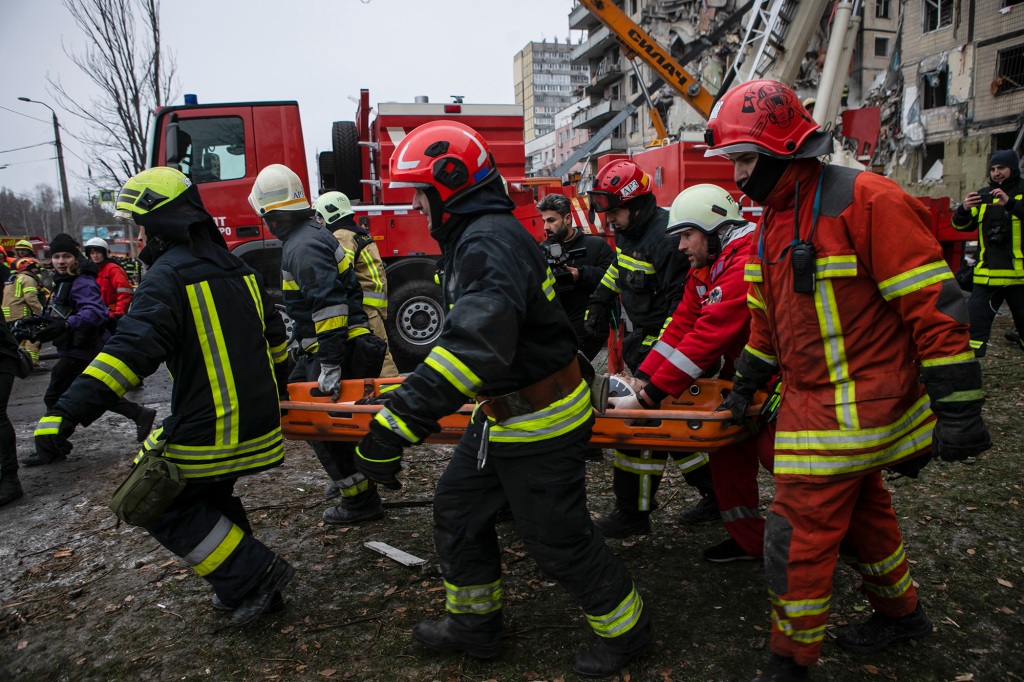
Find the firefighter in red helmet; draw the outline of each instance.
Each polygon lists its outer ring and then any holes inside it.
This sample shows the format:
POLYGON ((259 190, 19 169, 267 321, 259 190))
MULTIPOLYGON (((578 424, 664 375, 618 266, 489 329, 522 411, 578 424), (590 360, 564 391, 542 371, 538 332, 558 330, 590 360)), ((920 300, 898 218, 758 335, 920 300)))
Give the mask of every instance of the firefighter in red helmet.
MULTIPOLYGON (((630 160, 620 160, 606 165, 598 174, 588 194, 591 206, 615 230, 616 260, 609 267, 591 298, 586 322, 593 333, 607 335, 607 320, 609 312, 617 298, 634 327, 622 342, 623 360, 634 376, 667 324, 683 295, 683 285, 690 263, 678 248, 679 234, 665 235, 669 212, 657 206, 651 176, 630 160)), ((650 533, 650 513, 658 506, 655 498, 670 452, 617 450, 615 454, 613 484, 616 500, 614 513, 595 521, 607 537, 621 538, 650 533)), ((692 524, 718 520, 719 514, 706 453, 684 453, 675 460, 688 483, 701 493, 701 503, 679 516, 680 523, 692 524)))
POLYGON ((422 364, 390 396, 357 449, 357 465, 366 478, 397 488, 403 450, 439 428, 438 420, 474 398, 480 404, 437 487, 434 499, 434 535, 446 592, 446 619, 416 624, 412 638, 429 648, 489 659, 499 652, 502 624, 501 556, 494 524, 498 511, 508 503, 528 552, 580 603, 598 639, 573 657, 572 669, 583 677, 609 677, 652 644, 652 633, 645 607, 625 567, 595 530, 586 507, 585 456, 593 422, 590 392, 577 359, 577 339, 555 293, 553 277, 540 250, 512 213, 514 207, 482 135, 461 123, 437 120, 414 129, 397 147, 390 161, 391 187, 414 187, 413 207, 428 216, 429 227, 443 254, 443 293, 449 310, 441 336, 422 364))
POLYGON ((756 246, 745 270, 752 316, 750 340, 737 361, 734 388, 721 407, 740 419, 755 390, 780 370, 784 380, 775 443, 776 494, 765 523, 765 573, 772 605, 771 658, 757 682, 809 679, 809 668, 820 656, 829 611, 833 570, 840 557, 859 573, 874 612, 868 620, 839 630, 836 640, 843 649, 864 653, 882 650, 895 641, 928 635, 933 627, 917 599, 892 502, 882 482, 883 468, 915 476, 935 453, 944 460, 960 460, 980 454, 992 445, 980 412, 983 398, 980 368, 969 345, 966 306, 920 204, 884 176, 825 165, 816 158, 831 152, 832 138, 813 121, 790 88, 764 79, 734 87, 714 106, 705 134, 709 155, 727 155, 733 162, 738 188, 764 207, 763 219, 753 238, 756 246))

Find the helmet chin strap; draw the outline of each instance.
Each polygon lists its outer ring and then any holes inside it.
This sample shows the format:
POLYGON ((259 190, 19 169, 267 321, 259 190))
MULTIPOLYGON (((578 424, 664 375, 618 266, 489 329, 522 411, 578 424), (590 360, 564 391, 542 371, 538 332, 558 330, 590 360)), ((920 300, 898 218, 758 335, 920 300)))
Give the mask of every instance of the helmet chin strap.
POLYGON ((715 232, 707 235, 707 246, 708 254, 707 261, 709 265, 714 262, 720 254, 722 249, 722 241, 718 232, 715 232))

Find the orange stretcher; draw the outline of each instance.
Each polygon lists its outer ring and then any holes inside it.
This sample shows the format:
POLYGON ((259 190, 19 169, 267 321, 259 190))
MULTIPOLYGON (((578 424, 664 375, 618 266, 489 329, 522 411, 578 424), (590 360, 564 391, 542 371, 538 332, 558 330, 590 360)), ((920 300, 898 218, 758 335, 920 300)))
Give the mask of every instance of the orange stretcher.
MULTIPOLYGON (((679 399, 667 398, 659 410, 611 410, 596 415, 590 445, 594 447, 638 450, 651 449, 666 451, 691 452, 713 450, 746 438, 751 432, 746 426, 725 425, 729 412, 715 412, 732 382, 701 378, 679 399), (629 422, 643 420, 639 425, 629 422)), ((380 396, 381 389, 401 383, 402 378, 388 379, 347 380, 342 382, 341 394, 337 402, 321 394, 316 382, 288 384, 290 400, 281 402, 282 409, 288 411, 282 418, 283 433, 287 439, 356 442, 366 434, 373 417, 383 406, 353 404, 357 399, 380 396)), ((467 404, 457 412, 440 420, 441 430, 427 437, 426 442, 441 444, 458 444, 469 422, 475 405, 467 404)), ((766 396, 758 392, 747 416, 756 417, 766 396)))

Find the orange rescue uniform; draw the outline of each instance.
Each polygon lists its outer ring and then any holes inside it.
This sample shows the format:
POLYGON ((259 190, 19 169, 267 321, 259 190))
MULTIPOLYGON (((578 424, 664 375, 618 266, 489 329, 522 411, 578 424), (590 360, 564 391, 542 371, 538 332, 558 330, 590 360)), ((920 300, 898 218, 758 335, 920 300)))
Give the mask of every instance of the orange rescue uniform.
POLYGON ((752 319, 747 351, 780 370, 784 378, 775 445, 776 495, 766 521, 765 572, 773 608, 772 651, 807 667, 818 659, 829 611, 833 572, 839 555, 861 574, 869 601, 879 613, 897 617, 913 613, 917 601, 891 499, 882 482, 881 469, 930 451, 934 419, 924 387, 919 381, 920 367, 974 362, 969 344, 966 305, 927 223, 928 216, 921 204, 883 176, 823 165, 815 159, 794 160, 764 203, 765 213, 754 237, 755 253, 745 268, 752 319), (789 250, 794 239, 794 215, 798 215, 800 238, 814 243, 814 293, 796 293, 789 250), (794 210, 797 190, 800 210, 794 210))

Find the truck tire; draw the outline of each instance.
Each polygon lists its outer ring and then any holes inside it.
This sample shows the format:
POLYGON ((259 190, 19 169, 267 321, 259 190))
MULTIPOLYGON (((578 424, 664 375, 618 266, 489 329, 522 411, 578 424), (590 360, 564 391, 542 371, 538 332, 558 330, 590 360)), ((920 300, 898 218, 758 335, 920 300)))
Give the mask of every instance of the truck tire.
POLYGON ((346 121, 332 123, 332 144, 335 172, 334 177, 336 189, 344 194, 354 203, 362 201, 362 187, 361 183, 362 175, 360 150, 358 144, 358 132, 354 122, 346 121))
POLYGON ((317 156, 319 177, 319 189, 321 193, 334 190, 336 189, 336 178, 335 159, 333 151, 323 151, 317 156))
POLYGON ((397 305, 389 307, 388 317, 385 322, 391 354, 400 372, 412 371, 427 355, 439 336, 444 322, 444 311, 441 288, 431 282, 420 279, 413 279, 398 285, 394 290, 389 290, 389 300, 394 301, 397 305))

